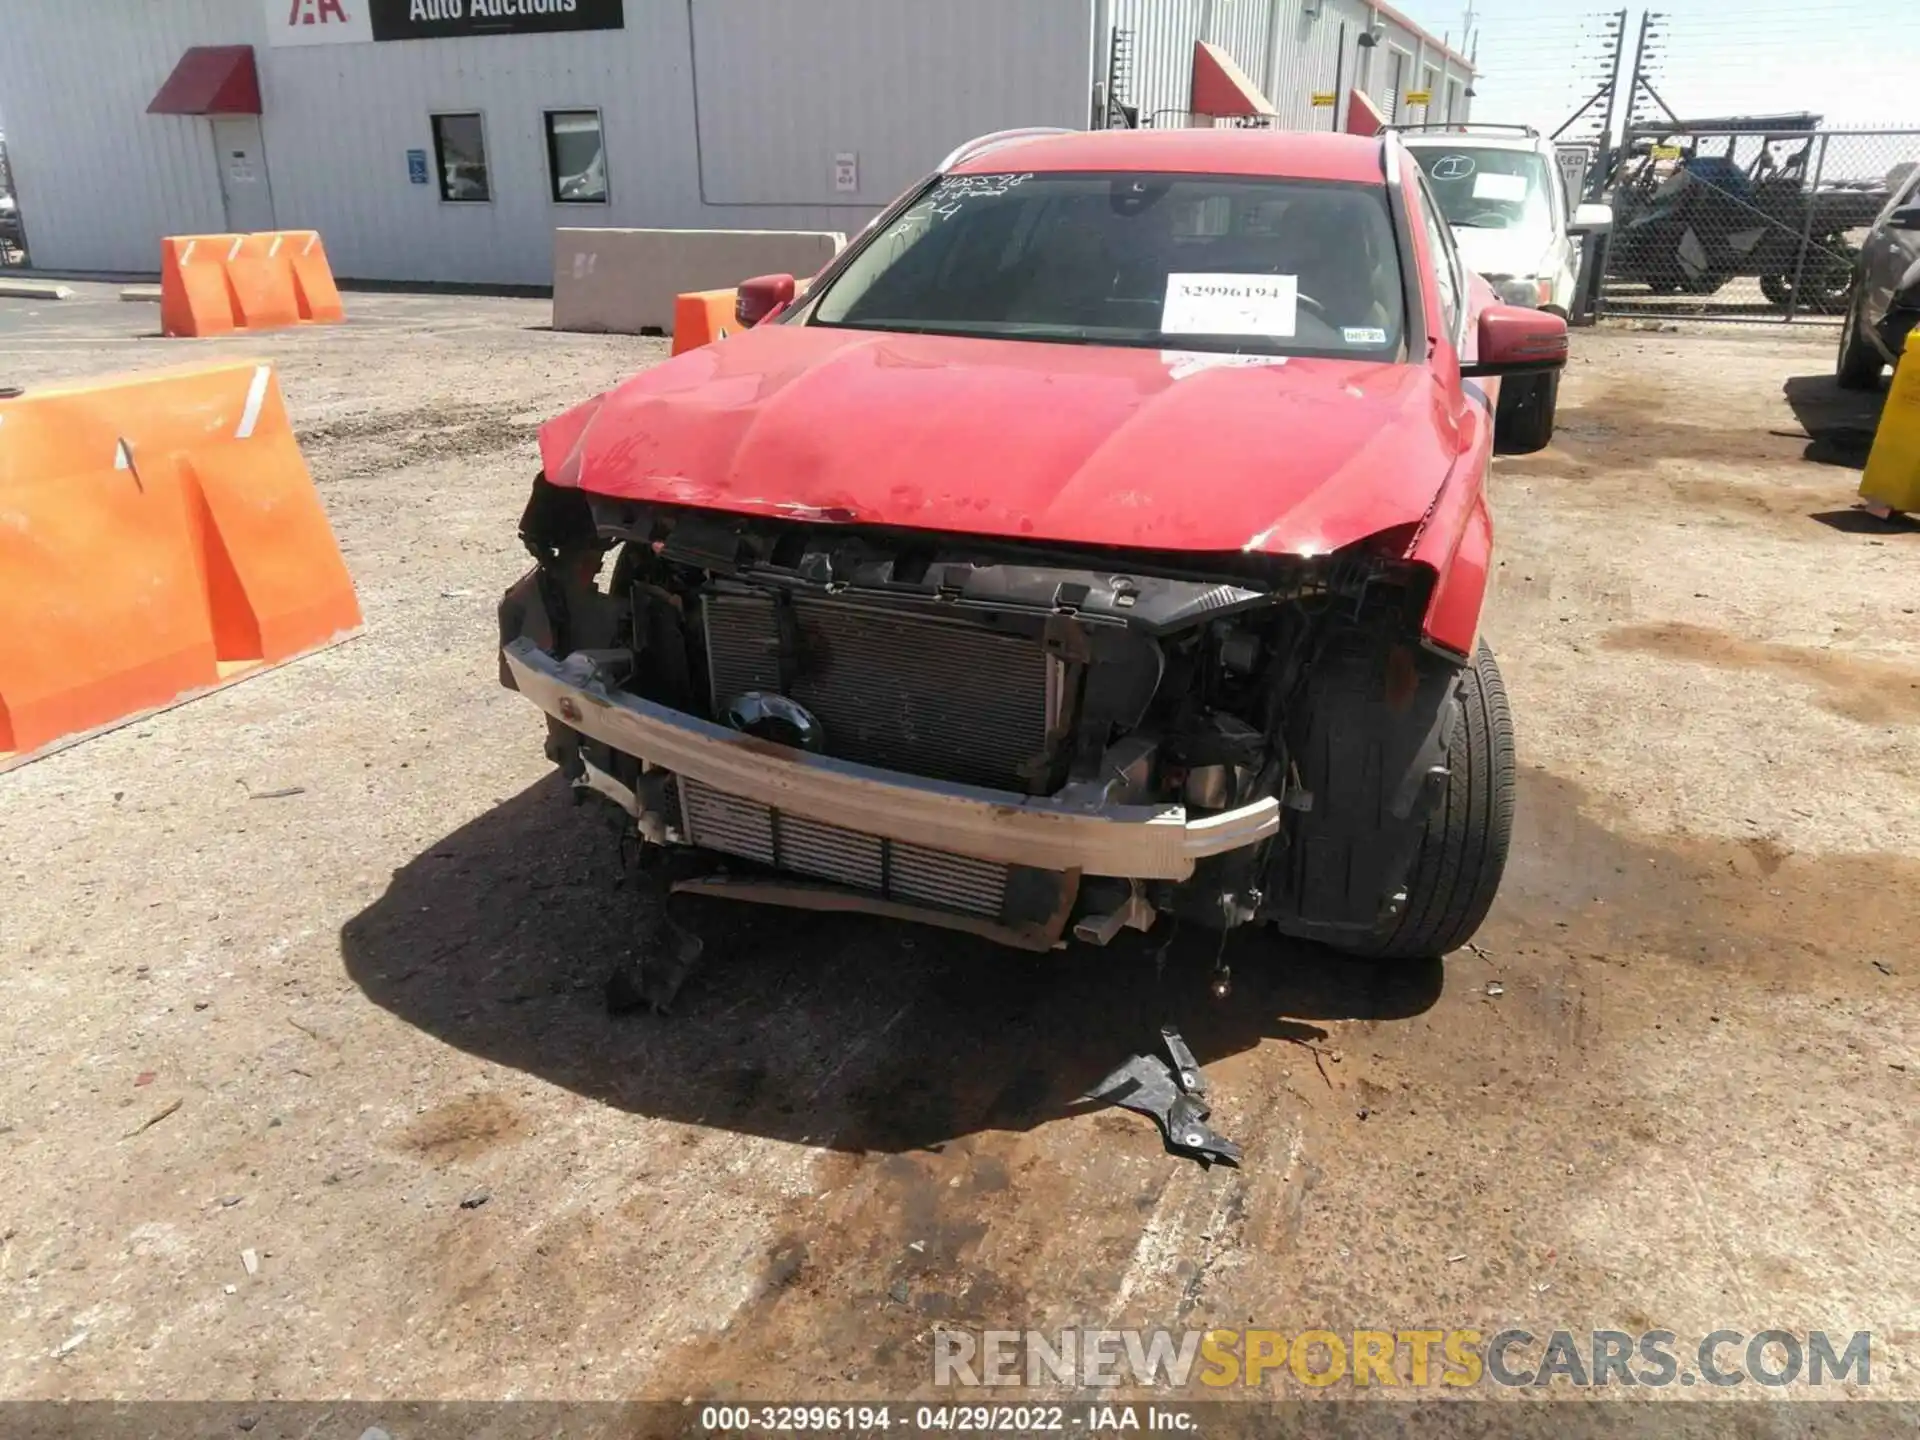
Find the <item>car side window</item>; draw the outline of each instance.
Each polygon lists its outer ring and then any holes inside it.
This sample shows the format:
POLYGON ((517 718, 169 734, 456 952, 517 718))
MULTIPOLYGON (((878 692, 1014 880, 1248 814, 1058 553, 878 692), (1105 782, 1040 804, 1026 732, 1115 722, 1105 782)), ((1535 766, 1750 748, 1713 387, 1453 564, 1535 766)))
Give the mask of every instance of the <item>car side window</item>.
POLYGON ((1423 174, 1417 165, 1414 169, 1420 196, 1420 205, 1440 298, 1444 324, 1449 338, 1457 348, 1461 342, 1461 318, 1464 310, 1466 283, 1450 228, 1440 218, 1440 208, 1423 174))

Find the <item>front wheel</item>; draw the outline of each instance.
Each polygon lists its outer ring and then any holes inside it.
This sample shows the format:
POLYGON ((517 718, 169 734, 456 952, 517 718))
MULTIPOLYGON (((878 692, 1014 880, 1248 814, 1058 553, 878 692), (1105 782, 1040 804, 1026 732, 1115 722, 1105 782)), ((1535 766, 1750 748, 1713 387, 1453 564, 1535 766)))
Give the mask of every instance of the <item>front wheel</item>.
POLYGON ((1877 388, 1884 366, 1883 359, 1864 332, 1864 308, 1861 294, 1857 292, 1842 326, 1839 350, 1836 362, 1836 382, 1842 388, 1854 390, 1871 390, 1877 388))
POLYGON ((1550 444, 1554 434, 1560 371, 1551 371, 1541 374, 1510 377, 1502 383, 1495 418, 1495 449, 1501 454, 1524 454, 1536 452, 1550 444))
POLYGON ((1484 921, 1502 878, 1511 836, 1516 777, 1511 716, 1503 681, 1491 650, 1482 642, 1458 681, 1460 713, 1449 739, 1445 785, 1433 800, 1405 889, 1406 898, 1397 915, 1365 942, 1343 946, 1356 954, 1376 958, 1408 959, 1437 957, 1465 945, 1484 921))

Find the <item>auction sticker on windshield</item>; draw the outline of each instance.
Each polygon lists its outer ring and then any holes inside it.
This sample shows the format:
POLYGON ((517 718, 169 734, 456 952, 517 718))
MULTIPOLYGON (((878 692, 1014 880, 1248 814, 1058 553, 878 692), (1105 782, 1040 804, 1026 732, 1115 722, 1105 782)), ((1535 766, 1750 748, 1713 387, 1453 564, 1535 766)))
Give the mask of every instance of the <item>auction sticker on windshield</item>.
POLYGON ((1166 334, 1238 335, 1289 338, 1296 333, 1298 278, 1292 275, 1255 275, 1226 273, 1168 274, 1160 330, 1166 334))
POLYGON ((1475 199, 1512 203, 1525 201, 1527 193, 1527 181, 1526 176, 1482 171, 1474 178, 1473 195, 1475 199))

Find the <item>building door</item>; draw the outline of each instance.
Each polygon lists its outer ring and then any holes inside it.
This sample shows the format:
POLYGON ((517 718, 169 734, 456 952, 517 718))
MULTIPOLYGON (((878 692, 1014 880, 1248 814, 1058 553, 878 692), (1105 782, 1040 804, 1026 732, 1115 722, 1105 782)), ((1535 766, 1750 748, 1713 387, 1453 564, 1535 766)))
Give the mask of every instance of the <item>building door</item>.
POLYGON ((211 126, 228 232, 232 233, 255 233, 275 230, 275 219, 259 116, 212 116, 211 126))
POLYGON ((1406 88, 1406 72, 1410 57, 1406 52, 1390 47, 1390 73, 1389 86, 1384 99, 1383 111, 1389 123, 1399 121, 1402 98, 1406 88))

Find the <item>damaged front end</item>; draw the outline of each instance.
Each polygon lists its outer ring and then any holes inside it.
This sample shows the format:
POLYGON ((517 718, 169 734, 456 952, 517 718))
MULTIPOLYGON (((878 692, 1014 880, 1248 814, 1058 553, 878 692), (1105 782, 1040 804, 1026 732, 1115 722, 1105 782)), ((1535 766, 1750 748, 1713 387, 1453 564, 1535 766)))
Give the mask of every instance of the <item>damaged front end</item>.
MULTIPOLYGON (((1386 543, 1315 557, 1198 557, 1106 552, 755 517, 606 497, 538 480, 521 532, 538 565, 501 602, 502 678, 547 713, 549 755, 575 787, 615 802, 642 843, 713 856, 713 869, 675 887, 753 901, 903 916, 1042 951, 1072 936, 1098 945, 1171 914, 1225 930, 1260 918, 1320 939, 1367 933, 1391 916, 1417 837, 1426 775, 1442 773, 1454 661, 1417 647, 1432 576, 1386 543), (1436 716, 1359 758, 1399 772, 1366 875, 1331 875, 1302 823, 1316 802, 1303 780, 1302 746, 1328 743, 1312 723, 1317 668, 1367 655, 1391 708, 1425 704, 1436 716)), ((1334 743, 1372 744, 1364 732, 1334 743)))

